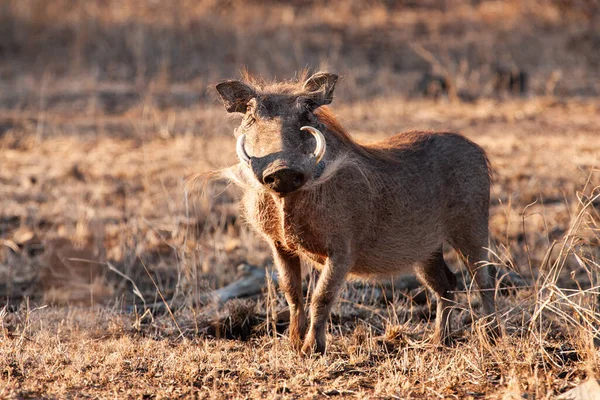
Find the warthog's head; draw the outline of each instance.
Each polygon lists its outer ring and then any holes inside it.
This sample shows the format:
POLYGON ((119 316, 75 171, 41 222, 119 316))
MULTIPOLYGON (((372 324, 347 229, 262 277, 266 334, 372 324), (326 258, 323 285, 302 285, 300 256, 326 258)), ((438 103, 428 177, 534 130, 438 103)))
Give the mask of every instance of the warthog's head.
POLYGON ((305 183, 314 178, 319 164, 327 152, 325 138, 317 128, 318 120, 314 113, 318 107, 331 103, 337 75, 326 73, 316 73, 301 84, 279 84, 272 86, 255 85, 233 80, 219 83, 216 87, 227 111, 244 114, 241 124, 235 131, 237 139, 237 154, 241 162, 251 169, 257 180, 265 187, 282 196, 300 189, 305 183))

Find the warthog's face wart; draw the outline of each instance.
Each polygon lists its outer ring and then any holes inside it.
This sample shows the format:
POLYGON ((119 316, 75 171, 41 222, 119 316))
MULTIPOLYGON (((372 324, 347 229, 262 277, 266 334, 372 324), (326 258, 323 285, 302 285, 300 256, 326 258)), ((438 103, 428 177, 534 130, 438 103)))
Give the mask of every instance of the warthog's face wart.
POLYGON ((258 181, 268 189, 282 196, 300 189, 305 183, 314 178, 320 162, 326 155, 326 140, 317 127, 318 121, 313 112, 320 106, 331 102, 337 76, 332 74, 318 73, 307 79, 301 92, 293 91, 286 93, 270 93, 268 88, 257 88, 239 81, 227 81, 220 83, 216 87, 228 112, 244 113, 241 125, 234 131, 237 138, 237 153, 241 163, 251 170, 258 181))

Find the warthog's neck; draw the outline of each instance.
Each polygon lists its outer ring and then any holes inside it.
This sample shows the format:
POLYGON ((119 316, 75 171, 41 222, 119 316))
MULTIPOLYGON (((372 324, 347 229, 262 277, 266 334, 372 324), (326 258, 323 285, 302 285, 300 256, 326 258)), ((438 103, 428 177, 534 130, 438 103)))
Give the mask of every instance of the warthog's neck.
POLYGON ((297 251, 306 251, 310 253, 322 255, 326 254, 325 242, 326 234, 322 225, 325 199, 321 198, 323 194, 319 187, 312 190, 295 192, 283 198, 278 199, 278 212, 280 223, 283 242, 290 250, 297 251))

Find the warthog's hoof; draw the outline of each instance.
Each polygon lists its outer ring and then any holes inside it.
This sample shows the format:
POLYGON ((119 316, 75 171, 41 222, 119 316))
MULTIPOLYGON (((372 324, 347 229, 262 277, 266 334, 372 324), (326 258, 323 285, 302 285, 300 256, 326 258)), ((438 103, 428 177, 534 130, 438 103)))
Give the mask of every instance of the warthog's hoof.
POLYGON ((289 338, 292 348, 297 351, 300 351, 304 343, 303 336, 302 338, 300 334, 298 331, 294 331, 290 330, 289 334, 289 338))
POLYGON ((489 340, 492 344, 496 344, 500 338, 501 336, 501 332, 500 327, 496 319, 494 318, 495 319, 485 326, 485 331, 489 340))
POLYGON ((495 316, 490 315, 486 317, 481 317, 477 322, 475 327, 477 332, 482 333, 488 341, 492 344, 496 344, 501 336, 501 331, 499 323, 495 316))
POLYGON ((304 342, 306 334, 307 326, 305 314, 303 312, 295 315, 290 315, 291 320, 290 321, 289 329, 288 333, 290 342, 292 346, 296 351, 300 351, 304 342))
POLYGON ((326 345, 326 341, 325 334, 320 335, 316 335, 313 330, 309 330, 309 331, 305 339, 301 350, 302 354, 309 356, 315 354, 325 355, 326 345))
POLYGON ((441 331, 435 331, 430 340, 430 343, 436 346, 452 347, 454 340, 452 336, 449 332, 442 333, 441 331))

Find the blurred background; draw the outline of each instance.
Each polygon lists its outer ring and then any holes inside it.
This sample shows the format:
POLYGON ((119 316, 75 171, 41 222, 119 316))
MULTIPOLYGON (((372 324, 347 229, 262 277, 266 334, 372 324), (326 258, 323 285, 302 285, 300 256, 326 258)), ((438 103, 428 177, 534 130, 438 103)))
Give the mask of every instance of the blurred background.
POLYGON ((600 11, 598 0, 559 0, 488 1, 482 0, 327 1, 107 0, 0 0, 0 258, 0 297, 16 304, 26 297, 53 304, 97 303, 153 301, 159 288, 167 298, 200 305, 206 292, 234 281, 243 270, 238 265, 270 266, 269 251, 238 218, 236 190, 221 182, 199 187, 188 180, 194 174, 236 163, 232 130, 238 120, 227 115, 218 102, 213 87, 219 80, 239 77, 242 68, 268 79, 292 79, 302 68, 327 69, 341 75, 333 107, 350 131, 368 142, 405 129, 457 129, 487 148, 498 175, 492 194, 492 233, 499 263, 523 274, 544 260, 550 243, 569 229, 579 192, 588 195, 599 179, 596 173, 600 80, 600 11), (530 204, 528 217, 524 223, 522 210, 530 204))
MULTIPOLYGON (((426 72, 447 76, 459 94, 472 98, 491 95, 499 71, 520 70, 528 75, 527 91, 534 95, 593 96, 599 93, 600 50, 598 2, 593 0, 525 1, 430 0, 418 1, 224 1, 151 1, 4 0, 0 5, 0 58, 4 96, 11 94, 14 103, 3 104, 13 107, 23 95, 20 91, 39 89, 42 82, 49 87, 65 79, 73 86, 91 84, 121 84, 123 92, 153 85, 172 86, 175 105, 190 105, 206 99, 208 86, 223 78, 236 76, 242 67, 268 78, 290 78, 301 68, 326 66, 341 73, 346 79, 338 94, 343 102, 377 96, 411 94, 426 72)), ((103 104, 107 111, 121 110, 134 100, 122 93, 124 104, 103 104)))

